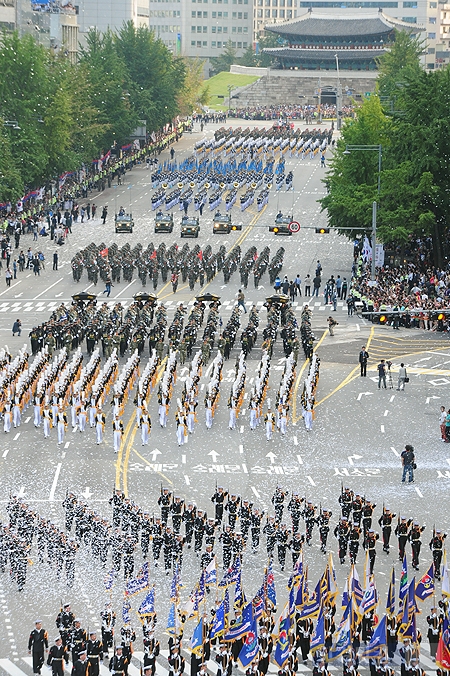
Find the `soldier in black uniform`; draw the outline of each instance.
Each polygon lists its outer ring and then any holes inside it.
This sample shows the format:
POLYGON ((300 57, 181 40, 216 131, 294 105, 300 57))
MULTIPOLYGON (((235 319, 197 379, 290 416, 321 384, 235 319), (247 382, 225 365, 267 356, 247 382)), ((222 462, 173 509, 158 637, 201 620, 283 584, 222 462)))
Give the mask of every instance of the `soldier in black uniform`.
POLYGON ((74 665, 81 655, 81 651, 86 648, 87 634, 85 630, 81 626, 81 620, 77 618, 74 621, 74 626, 71 631, 70 640, 70 646, 72 650, 72 661, 74 665))
POLYGON ((239 515, 241 531, 243 537, 245 542, 247 542, 248 535, 251 523, 251 511, 254 503, 249 503, 248 499, 244 499, 241 504, 239 511, 239 515))
POLYGON ((383 512, 381 516, 378 521, 379 524, 382 529, 383 549, 384 552, 389 553, 389 545, 392 529, 392 521, 396 514, 392 513, 388 507, 383 507, 383 512))
POLYGON ((321 545, 321 552, 326 554, 326 548, 328 535, 330 528, 329 523, 332 512, 329 510, 324 509, 323 511, 321 507, 319 515, 316 520, 316 522, 319 527, 319 533, 321 545))
POLYGON ((361 528, 355 523, 351 528, 349 532, 348 539, 348 545, 350 561, 353 565, 356 563, 360 542, 361 528))
POLYGON ((312 534, 314 525, 316 521, 315 514, 316 508, 311 501, 307 501, 305 507, 302 512, 302 515, 305 521, 306 532, 305 541, 306 539, 306 544, 311 545, 312 534))
POLYGON ((345 563, 345 559, 347 552, 347 548, 349 535, 350 531, 350 527, 347 521, 344 517, 341 517, 339 524, 335 527, 334 534, 338 539, 339 551, 339 558, 341 564, 345 563))
POLYGON ((269 666, 270 656, 272 652, 273 648, 273 641, 267 630, 267 627, 263 626, 258 640, 259 642, 259 653, 258 672, 264 676, 267 674, 269 666))
POLYGON ((86 646, 89 663, 89 667, 88 672, 89 676, 99 676, 100 670, 100 661, 103 661, 103 646, 102 641, 99 640, 95 631, 91 631, 86 646))
POLYGON ((175 497, 170 507, 170 510, 172 514, 172 522, 173 530, 175 534, 179 534, 181 526, 184 507, 184 502, 180 496, 175 496, 175 497))
POLYGON ((231 494, 230 498, 226 504, 225 503, 225 508, 228 512, 228 521, 230 526, 232 530, 234 530, 238 514, 239 507, 240 503, 240 497, 235 494, 231 494))
POLYGON ((352 507, 354 495, 350 488, 346 487, 343 491, 342 489, 338 501, 341 506, 342 515, 347 521, 349 517, 352 507))
POLYGON ((59 636, 54 639, 55 645, 50 648, 47 660, 47 665, 51 666, 52 672, 52 676, 64 676, 64 672, 63 659, 68 665, 69 659, 67 651, 63 645, 61 636, 59 636))
POLYGON ((188 549, 190 549, 193 535, 194 531, 194 525, 196 514, 196 509, 192 502, 189 502, 187 506, 184 510, 182 518, 184 522, 185 526, 185 541, 187 544, 188 549))
POLYGON ((89 662, 87 658, 87 652, 85 649, 81 649, 77 661, 73 665, 72 676, 87 676, 88 674, 89 662))
POLYGON ((352 513, 353 511, 352 518, 353 522, 358 524, 359 527, 361 525, 363 505, 364 505, 363 498, 358 494, 356 494, 352 503, 352 513))
POLYGON ((273 558, 273 554, 277 536, 278 525, 275 521, 275 517, 269 517, 263 529, 263 531, 266 536, 266 541, 267 555, 270 560, 273 558))
POLYGON ((310 639, 313 632, 314 625, 311 619, 296 620, 296 649, 300 648, 302 655, 302 660, 305 665, 307 662, 310 649, 310 639))
POLYGON ((112 657, 109 664, 109 671, 115 676, 127 676, 128 662, 126 658, 123 654, 123 650, 121 644, 116 647, 115 653, 112 657))
POLYGON ((199 556, 199 552, 201 551, 203 542, 203 538, 205 530, 205 525, 207 517, 206 513, 202 510, 198 509, 194 522, 194 550, 197 556, 199 556))
POLYGON ((376 557, 376 542, 379 538, 379 534, 374 532, 373 529, 370 528, 364 541, 364 548, 368 550, 370 568, 369 572, 372 576, 374 569, 374 565, 376 557))
POLYGON ((104 654, 107 658, 109 649, 113 647, 114 631, 116 620, 116 613, 112 609, 111 603, 107 602, 105 605, 105 609, 100 614, 102 625, 102 641, 104 654))
POLYGON ((274 494, 271 500, 274 506, 275 512, 275 519, 276 523, 280 523, 282 519, 284 507, 284 502, 286 494, 279 485, 277 486, 274 494))
POLYGON ((447 535, 446 533, 442 533, 441 530, 436 530, 434 534, 432 539, 429 544, 433 556, 434 570, 434 578, 440 581, 440 574, 443 551, 443 542, 447 535))
POLYGON ((215 518, 216 522, 221 523, 223 518, 224 503, 228 495, 222 486, 218 486, 214 494, 211 499, 215 506, 215 518))
POLYGON ((277 535, 276 537, 277 541, 277 545, 278 561, 281 567, 281 570, 284 571, 285 564, 286 558, 286 553, 290 538, 290 534, 287 528, 287 524, 281 523, 283 524, 279 524, 277 535))
POLYGON ((253 508, 251 516, 251 522, 250 526, 252 545, 252 553, 256 553, 259 546, 261 531, 261 522, 265 512, 261 512, 257 508, 253 508))
POLYGON ((143 559, 147 559, 150 543, 152 532, 153 521, 148 512, 144 512, 141 519, 140 523, 141 535, 141 547, 143 559))
POLYGON ((150 669, 150 676, 155 676, 156 670, 156 659, 160 652, 160 643, 156 640, 154 636, 154 632, 152 631, 145 637, 143 642, 144 646, 144 669, 150 669))
POLYGON ((305 539, 304 535, 296 532, 293 537, 289 545, 291 550, 293 566, 295 565, 299 557, 302 550, 305 539))
POLYGON ((120 490, 116 489, 113 495, 109 500, 109 504, 112 504, 113 510, 113 526, 116 528, 120 528, 121 524, 122 514, 124 499, 124 493, 120 490))
POLYGON ((230 525, 226 525, 219 537, 219 540, 222 544, 222 550, 223 568, 228 569, 231 563, 233 543, 233 536, 230 525))
POLYGON ((158 499, 158 504, 161 508, 161 520, 164 525, 166 525, 170 511, 171 497, 172 495, 168 488, 162 488, 160 497, 158 499))
POLYGON ((430 615, 427 618, 428 629, 427 633, 427 637, 429 641, 431 658, 435 661, 438 644, 442 629, 443 622, 443 618, 438 615, 436 606, 431 609, 430 615))
POLYGON ((33 667, 33 673, 41 675, 41 669, 44 663, 45 657, 45 651, 48 650, 48 636, 46 631, 42 627, 42 620, 35 620, 35 627, 30 634, 28 644, 28 652, 32 655, 33 667))
POLYGON ((395 615, 388 615, 386 621, 387 637, 388 657, 392 660, 397 649, 398 642, 398 638, 399 624, 395 615))
POLYGON ((67 646, 70 638, 71 631, 74 625, 75 616, 70 609, 70 604, 64 604, 63 608, 58 615, 56 619, 56 626, 60 633, 62 640, 64 646, 67 646))
POLYGON ((420 539, 421 533, 425 530, 425 526, 420 527, 419 522, 415 521, 409 533, 409 538, 411 543, 412 553, 412 566, 415 570, 419 570, 419 560, 421 545, 422 543, 420 539))
POLYGON ((412 519, 407 520, 406 517, 399 517, 399 519, 395 530, 395 534, 398 539, 398 544, 399 560, 402 561, 404 556, 406 543, 407 543, 409 534, 409 528, 412 522, 412 519))
POLYGON ((134 561, 135 542, 134 538, 130 535, 128 535, 123 542, 123 552, 124 574, 124 579, 125 581, 129 579, 133 576, 135 562, 134 561))
POLYGON ((173 555, 174 535, 171 528, 167 526, 163 534, 163 553, 166 576, 170 574, 171 569, 173 560, 173 555))
POLYGON ((155 568, 156 566, 157 568, 160 555, 162 545, 164 540, 163 533, 163 526, 159 517, 155 517, 152 529, 152 550, 155 568))
POLYGON ((362 518, 363 536, 366 537, 367 533, 372 526, 372 517, 374 509, 376 506, 376 504, 369 501, 365 498, 362 513, 362 518))
POLYGON ((294 492, 287 506, 287 508, 291 515, 292 525, 292 532, 295 536, 299 529, 300 520, 302 513, 302 506, 303 498, 299 497, 298 493, 294 492))

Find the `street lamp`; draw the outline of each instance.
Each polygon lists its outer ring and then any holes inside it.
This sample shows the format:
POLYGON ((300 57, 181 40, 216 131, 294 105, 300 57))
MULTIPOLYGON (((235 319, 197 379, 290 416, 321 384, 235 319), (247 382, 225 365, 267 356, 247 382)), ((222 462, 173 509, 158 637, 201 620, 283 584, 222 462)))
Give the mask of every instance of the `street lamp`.
POLYGON ((3 122, 4 126, 10 127, 14 129, 15 130, 19 130, 21 129, 16 120, 7 120, 3 122))
POLYGON ((340 82, 339 63, 339 59, 338 54, 335 54, 337 74, 337 81, 336 104, 336 116, 337 130, 341 130, 341 119, 339 115, 339 111, 341 111, 341 87, 340 82))
POLYGON ((236 86, 229 84, 227 85, 229 96, 229 100, 228 109, 232 108, 231 107, 231 91, 237 88, 236 87, 236 86))
MULTIPOLYGON (((378 152, 378 168, 377 183, 378 203, 380 198, 381 162, 382 164, 382 144, 377 145, 347 145, 344 154, 349 155, 354 151, 369 151, 378 152)), ((371 280, 375 282, 375 277, 376 267, 375 263, 376 245, 377 217, 377 201, 374 201, 372 207, 372 252, 371 275, 371 280)))

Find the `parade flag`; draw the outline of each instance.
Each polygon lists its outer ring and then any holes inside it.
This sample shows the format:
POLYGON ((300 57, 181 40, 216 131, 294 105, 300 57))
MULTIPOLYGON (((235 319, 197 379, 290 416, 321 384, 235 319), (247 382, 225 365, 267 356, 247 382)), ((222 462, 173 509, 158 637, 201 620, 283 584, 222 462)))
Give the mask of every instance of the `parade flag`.
POLYGON ((125 595, 130 596, 134 595, 148 588, 149 584, 149 563, 145 562, 137 574, 136 578, 128 581, 125 590, 125 595))
POLYGON ((114 570, 110 570, 106 575, 104 579, 104 582, 105 590, 108 591, 112 589, 114 582, 114 570))
POLYGON ((307 599, 307 594, 305 590, 305 577, 306 576, 302 575, 299 581, 299 583, 296 596, 295 603, 297 609, 301 609, 307 599))
POLYGON ((406 638, 410 638, 412 644, 416 644, 417 642, 416 612, 413 612, 411 617, 407 625, 404 630, 400 629, 399 635, 401 635, 402 639, 406 638))
POLYGON ((260 595, 258 594, 253 598, 252 602, 253 606, 253 614, 256 619, 259 619, 262 615, 264 611, 264 603, 260 595))
POLYGON ((395 614, 395 570, 393 566, 391 573, 391 580, 389 585, 386 603, 386 611, 390 614, 395 614))
POLYGON ((328 653, 328 660, 332 660, 338 658, 351 647, 350 616, 341 625, 335 635, 334 641, 332 646, 328 653))
POLYGON ((103 249, 99 252, 102 257, 107 257, 108 255, 108 248, 105 248, 103 249))
POLYGON ((333 562, 332 554, 330 551, 327 566, 327 601, 329 602, 334 601, 339 592, 336 581, 336 575, 333 562))
POLYGON ((289 638, 289 632, 291 624, 291 619, 286 605, 279 622, 279 633, 274 653, 274 662, 282 669, 289 656, 290 649, 289 638))
POLYGON ((303 554, 301 551, 297 560, 294 565, 293 570, 289 578, 288 583, 288 589, 290 589, 293 585, 297 584, 303 575, 303 554))
POLYGON ((153 585, 152 587, 144 599, 139 607, 138 612, 140 617, 155 615, 155 588, 153 585))
POLYGON ((439 639, 436 656, 436 665, 442 669, 446 671, 450 670, 450 643, 449 620, 447 616, 444 616, 442 631, 439 639))
POLYGON ((219 582, 218 587, 221 588, 226 587, 232 584, 237 582, 241 572, 241 566, 240 557, 236 557, 236 559, 232 566, 226 571, 221 581, 219 582))
POLYGON ((449 597, 450 595, 450 582, 448 569, 446 561, 445 562, 442 569, 442 583, 441 592, 443 596, 449 597))
POLYGON ((122 609, 122 620, 124 624, 128 624, 131 623, 130 613, 131 607, 131 605, 128 599, 124 599, 122 609))
POLYGON ((234 598, 234 610, 241 610, 246 604, 246 598, 245 593, 243 589, 241 579, 241 574, 236 582, 234 598))
POLYGON ((211 585, 215 585, 217 582, 217 580, 216 557, 214 556, 210 563, 208 565, 205 570, 205 583, 207 586, 211 585))
POLYGON ((386 615, 384 614, 382 618, 374 630, 372 637, 360 656, 368 659, 381 657, 383 650, 387 646, 386 629, 386 615))
POLYGON ((174 601, 178 599, 178 593, 180 586, 180 576, 178 564, 177 564, 174 569, 171 585, 170 598, 171 601, 174 601))
POLYGON ((346 579, 341 601, 341 608, 344 609, 346 608, 349 602, 350 597, 349 594, 349 577, 346 578, 346 579))
POLYGON ((238 659, 245 670, 251 662, 257 657, 259 652, 258 631, 258 624, 256 618, 252 618, 251 625, 247 633, 242 648, 239 654, 238 659))
POLYGON ((195 628, 189 644, 190 649, 193 654, 198 655, 202 652, 203 646, 203 618, 200 618, 199 622, 195 628))
POLYGON ((211 625, 210 630, 210 634, 209 638, 211 640, 222 635, 226 628, 225 623, 225 600, 223 600, 217 608, 213 619, 211 625))
POLYGON ((266 594, 267 598, 275 608, 277 604, 277 600, 274 575, 272 563, 271 561, 267 569, 266 576, 266 594))
POLYGON ((359 577, 355 565, 351 572, 351 591, 354 596, 358 606, 360 604, 363 598, 364 593, 360 583, 359 577))
POLYGON ((313 653, 317 650, 322 649, 325 644, 325 633, 324 620, 323 609, 321 605, 319 615, 314 632, 311 638, 310 645, 310 652, 313 653))
POLYGON ((175 633, 175 618, 176 612, 175 607, 175 603, 172 603, 170 607, 169 612, 166 628, 168 632, 172 634, 175 633))
POLYGON ((289 614, 291 617, 295 614, 296 610, 295 597, 295 590, 293 587, 290 589, 289 596, 288 604, 289 608, 289 614))
POLYGON ((312 597, 307 599, 299 610, 299 619, 305 619, 313 617, 319 613, 321 608, 321 589, 320 591, 321 580, 319 580, 313 593, 312 597))
POLYGON ((406 552, 403 558, 401 574, 400 580, 399 597, 400 601, 402 601, 407 593, 408 587, 408 582, 407 563, 406 552))
POLYGON ((365 614, 375 609, 377 602, 377 594, 375 584, 373 578, 367 587, 364 591, 363 598, 357 610, 358 615, 361 617, 365 614))
POLYGON ((243 637, 251 629, 253 621, 253 613, 252 602, 250 602, 243 609, 241 618, 233 625, 230 627, 224 637, 224 641, 231 641, 243 637))

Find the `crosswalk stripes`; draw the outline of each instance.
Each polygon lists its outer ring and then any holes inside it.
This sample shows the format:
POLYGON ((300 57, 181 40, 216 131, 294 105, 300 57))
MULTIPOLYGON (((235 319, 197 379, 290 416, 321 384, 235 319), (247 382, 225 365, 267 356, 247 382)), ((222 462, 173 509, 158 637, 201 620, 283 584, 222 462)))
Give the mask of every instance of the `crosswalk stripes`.
MULTIPOLYGON (((8 658, 0 658, 0 676, 32 676, 32 657, 27 655, 13 660, 8 658)), ((420 653, 420 664, 428 676, 436 676, 436 665, 431 658, 428 645, 422 645, 420 653)), ((136 650, 133 654, 133 661, 128 668, 128 676, 140 676, 141 671, 140 667, 143 665, 144 655, 143 651, 136 650)), ((156 670, 157 676, 169 676, 168 662, 169 650, 163 649, 157 659, 156 670)), ((218 666, 212 654, 212 659, 207 661, 206 666, 210 676, 217 676, 218 666)), ((182 653, 186 661, 185 676, 190 676, 190 661, 191 655, 189 649, 183 648, 182 653)), ((311 674, 312 670, 311 659, 307 664, 299 663, 297 671, 301 674, 311 674)), ((369 676, 369 666, 367 660, 363 660, 358 669, 362 676, 369 676)), ((341 672, 342 668, 340 661, 335 663, 328 663, 328 670, 332 673, 341 672)), ((100 664, 100 676, 110 676, 107 661, 100 664)), ((271 662, 268 669, 270 675, 278 673, 278 666, 271 662)), ((394 667, 397 673, 400 666, 400 658, 397 653, 394 657, 394 667)), ((245 673, 240 665, 232 671, 240 676, 245 673)))

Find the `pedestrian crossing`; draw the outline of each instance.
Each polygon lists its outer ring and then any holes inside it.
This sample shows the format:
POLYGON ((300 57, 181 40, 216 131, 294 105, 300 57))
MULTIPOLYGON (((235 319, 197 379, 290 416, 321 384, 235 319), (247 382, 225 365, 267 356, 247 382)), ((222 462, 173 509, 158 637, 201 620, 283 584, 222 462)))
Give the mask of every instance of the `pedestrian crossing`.
MULTIPOLYGON (((71 299, 60 299, 52 301, 6 301, 0 302, 0 314, 6 314, 8 313, 24 315, 28 313, 43 313, 50 314, 63 303, 70 304, 71 299)), ((311 308, 321 311, 332 308, 331 304, 325 305, 321 302, 304 300, 305 301, 294 301, 291 305, 295 308, 301 308, 307 305, 311 308)), ((192 307, 195 301, 184 302, 180 299, 175 298, 162 301, 167 309, 174 308, 182 302, 184 306, 192 307)), ((112 309, 119 301, 124 309, 132 303, 132 299, 120 299, 106 301, 108 307, 112 309)), ((226 300, 221 303, 221 311, 231 310, 236 305, 236 301, 232 300, 226 300)), ((245 301, 246 308, 251 308, 254 303, 251 301, 245 301)), ((258 301, 255 303, 258 308, 263 307, 265 301, 258 301)), ((337 308, 343 308, 344 302, 338 301, 337 308)), ((46 317, 45 315, 42 321, 45 321, 46 317)))
MULTIPOLYGON (((0 676, 32 676, 32 657, 27 655, 22 657, 4 658, 0 658, 0 676)), ((420 664, 428 676, 436 676, 436 665, 430 655, 428 645, 422 645, 420 653, 420 664)), ((144 655, 143 651, 134 650, 132 662, 128 668, 128 676, 141 676, 141 666, 143 665, 144 655)), ((157 659, 156 668, 156 676, 169 676, 168 660, 169 650, 163 649, 157 659)), ((217 676, 218 666, 214 658, 215 653, 212 649, 211 659, 206 662, 208 673, 212 676, 217 676)), ((191 655, 189 649, 183 648, 182 653, 186 663, 185 670, 185 676, 190 676, 190 663, 191 655)), ((297 672, 303 674, 311 674, 313 665, 310 659, 307 664, 299 663, 297 672)), ((342 672, 341 660, 328 664, 328 669, 330 673, 342 672)), ((360 664, 358 669, 362 676, 370 675, 368 660, 363 660, 360 664)), ((109 661, 105 659, 105 662, 100 664, 100 676, 111 676, 108 667, 109 661)), ((396 673, 400 673, 400 657, 396 653, 392 666, 396 673)), ((278 666, 271 662, 268 669, 269 674, 278 674, 278 666)), ((240 665, 237 669, 233 668, 233 673, 242 676, 245 672, 240 665)))

